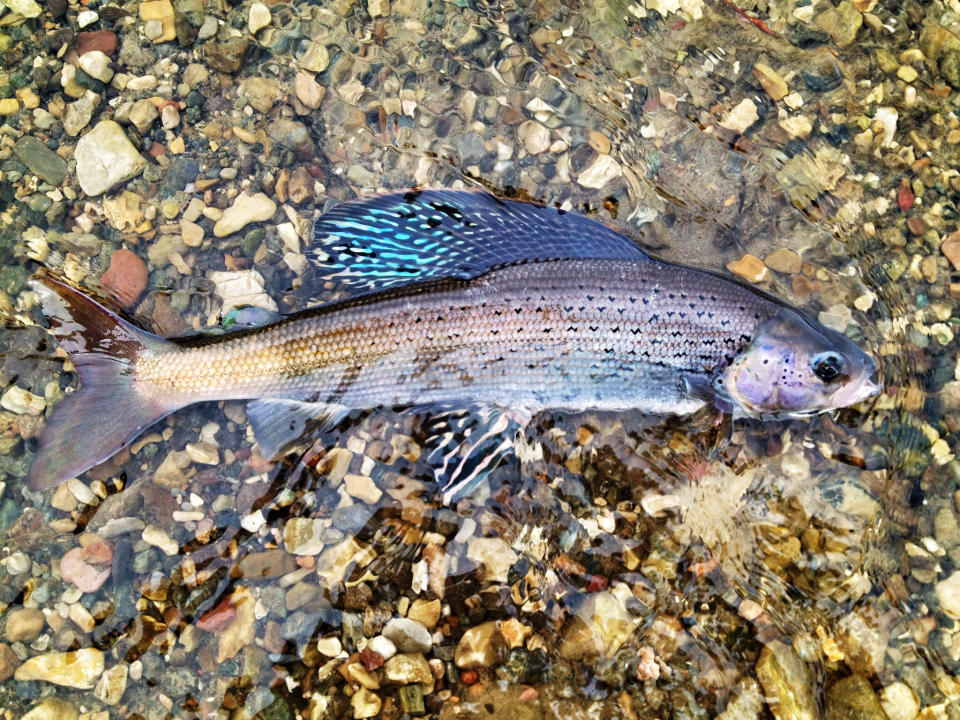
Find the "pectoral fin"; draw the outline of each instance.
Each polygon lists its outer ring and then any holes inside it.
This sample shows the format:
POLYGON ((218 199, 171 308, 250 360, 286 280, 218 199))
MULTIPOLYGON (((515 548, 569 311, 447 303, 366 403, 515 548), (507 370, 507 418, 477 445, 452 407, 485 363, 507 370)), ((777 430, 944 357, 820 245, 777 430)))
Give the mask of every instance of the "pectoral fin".
POLYGON ((430 434, 424 442, 428 449, 426 458, 433 468, 435 478, 439 486, 442 502, 447 505, 452 504, 474 492, 495 468, 514 453, 517 434, 522 432, 529 418, 522 414, 508 412, 498 408, 484 407, 472 412, 446 412, 432 416, 428 424, 430 434))
POLYGON ((293 443, 303 437, 308 430, 324 431, 333 427, 351 411, 348 407, 283 399, 265 399, 250 402, 247 406, 247 413, 257 441, 264 457, 271 458, 278 456, 293 443))

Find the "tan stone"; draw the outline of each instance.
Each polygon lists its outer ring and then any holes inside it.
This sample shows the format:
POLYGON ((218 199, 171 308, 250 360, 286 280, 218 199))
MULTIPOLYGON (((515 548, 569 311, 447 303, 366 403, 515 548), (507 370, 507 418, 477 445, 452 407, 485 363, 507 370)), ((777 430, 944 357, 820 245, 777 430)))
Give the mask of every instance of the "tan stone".
POLYGON ((489 621, 468 629, 461 638, 455 651, 454 660, 456 666, 463 669, 490 667, 499 662, 504 644, 502 636, 499 631, 498 621, 489 621))
POLYGON ((174 23, 174 11, 170 0, 147 0, 146 2, 142 2, 139 7, 140 18, 146 23, 152 20, 156 20, 160 22, 162 26, 162 33, 153 39, 154 44, 171 41, 176 39, 176 35, 174 23))
POLYGON ((79 714, 75 706, 69 702, 55 697, 48 697, 22 716, 20 720, 77 720, 79 714))
POLYGON ((781 100, 788 92, 788 87, 785 80, 774 70, 767 65, 759 62, 754 65, 753 72, 766 93, 775 101, 781 100))
POLYGON ((230 600, 236 611, 228 626, 223 630, 218 639, 217 663, 221 663, 235 656, 239 651, 253 643, 255 636, 255 598, 248 588, 240 588, 234 592, 230 600))
POLYGON ((84 648, 70 652, 57 652, 40 655, 29 658, 15 671, 14 676, 17 681, 38 680, 66 687, 81 689, 93 689, 104 669, 104 656, 100 650, 93 648, 84 648))
POLYGON ((441 602, 437 599, 429 601, 418 599, 413 601, 407 615, 408 618, 420 623, 429 630, 433 630, 436 626, 439 620, 441 613, 441 602))
POLYGON ((750 282, 755 283, 762 282, 769 279, 769 270, 761 259, 753 255, 748 253, 738 260, 728 264, 727 269, 732 273, 750 282))
POLYGON ((780 248, 767 255, 764 259, 764 263, 771 269, 777 272, 788 274, 795 274, 801 271, 802 263, 800 256, 792 250, 785 248, 780 248))
POLYGON ((960 271, 960 230, 947 236, 941 245, 941 250, 953 266, 955 270, 960 271))

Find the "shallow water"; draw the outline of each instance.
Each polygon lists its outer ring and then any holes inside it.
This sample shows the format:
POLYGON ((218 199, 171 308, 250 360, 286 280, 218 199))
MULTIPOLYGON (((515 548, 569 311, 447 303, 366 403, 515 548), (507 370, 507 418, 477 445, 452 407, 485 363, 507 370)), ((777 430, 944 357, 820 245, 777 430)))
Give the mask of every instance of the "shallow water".
MULTIPOLYGON (((99 25, 122 38, 115 69, 159 82, 144 90, 104 88, 91 127, 130 100, 153 97, 183 99, 180 124, 165 132, 157 119, 139 137, 157 156, 144 174, 96 199, 55 198, 52 212, 28 201, 51 191, 12 159, 9 140, 25 133, 76 143, 23 110, 4 125, 3 196, 24 199, 2 213, 3 382, 54 401, 73 380, 36 324, 41 317, 24 285, 41 237, 50 251, 43 264, 72 273, 94 293, 114 248, 127 247, 150 264, 149 287, 131 314, 146 327, 176 335, 217 325, 222 304, 208 271, 257 269, 281 311, 338 296, 297 263, 310 233, 289 240, 331 201, 407 186, 483 185, 500 194, 559 204, 608 223, 663 258, 721 272, 749 252, 769 264, 758 284, 853 337, 878 358, 886 392, 870 406, 804 421, 737 423, 730 444, 714 455, 714 431, 682 419, 656 420, 638 415, 541 413, 516 452, 472 497, 444 508, 420 452, 431 419, 394 409, 359 412, 278 463, 260 457, 240 403, 190 407, 145 432, 143 441, 59 490, 31 495, 20 482, 35 448, 39 417, 2 411, 0 606, 5 615, 0 708, 15 718, 52 695, 88 717, 402 717, 405 710, 435 717, 840 718, 960 718, 959 499, 954 269, 939 247, 956 228, 956 61, 960 59, 956 4, 749 3, 668 3, 442 3, 396 0, 388 4, 270 5, 270 22, 247 50, 242 71, 201 74, 187 66, 214 62, 202 42, 150 44, 145 19, 99 8, 99 25), (212 236, 213 217, 199 217, 205 238, 195 246, 178 242, 191 199, 224 210, 240 189, 264 192, 291 210, 221 238, 212 236), (29 657, 84 648, 101 650, 106 670, 71 688, 9 674, 29 657), (407 641, 409 656, 381 667, 384 625, 407 615, 431 627, 407 641), (64 578, 66 553, 103 582, 86 593, 64 578), (299 65, 326 90, 313 110, 293 80, 299 65), (761 86, 756 63, 774 68, 787 93, 767 74, 761 86), (22 608, 44 611, 32 631, 22 608)), ((37 21, 11 25, 8 64, 58 66, 57 43, 39 44, 37 21)), ((250 4, 229 8, 174 5, 192 27, 210 15, 226 20, 214 42, 247 34, 250 4)), ((35 82, 45 108, 60 94, 35 82)), ((78 189, 72 165, 64 186, 78 189)))

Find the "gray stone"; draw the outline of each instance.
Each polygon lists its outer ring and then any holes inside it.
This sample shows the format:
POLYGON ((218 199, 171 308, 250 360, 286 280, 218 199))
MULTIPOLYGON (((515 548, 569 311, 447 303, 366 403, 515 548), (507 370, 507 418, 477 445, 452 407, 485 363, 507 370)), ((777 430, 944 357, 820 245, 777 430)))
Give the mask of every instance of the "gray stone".
POLYGON ((14 154, 22 162, 35 174, 48 183, 55 186, 60 185, 66 176, 67 168, 66 162, 52 150, 35 137, 28 135, 19 139, 14 146, 14 154))
POLYGON ((387 622, 382 631, 382 635, 391 641, 401 653, 428 653, 433 644, 430 633, 422 624, 407 618, 394 618, 387 622))
POLYGON ((134 103, 129 112, 128 117, 131 124, 142 134, 146 133, 150 128, 159 115, 159 113, 155 105, 147 99, 141 99, 134 103))
POLYGON ((302 160, 308 160, 313 158, 315 154, 315 145, 306 126, 299 122, 284 118, 279 118, 269 125, 267 132, 268 136, 275 142, 282 146, 291 150, 302 160))
POLYGON ((956 514, 950 506, 941 507, 937 513, 934 520, 935 537, 938 543, 948 551, 960 544, 960 527, 956 514))
POLYGON ((90 122, 97 104, 99 103, 99 95, 89 91, 74 102, 67 105, 64 113, 63 122, 64 130, 68 136, 74 137, 78 135, 90 122))
POLYGON ((120 184, 140 174, 148 164, 130 141, 119 124, 111 120, 103 120, 78 141, 75 152, 77 179, 83 191, 90 196, 100 195, 120 184))

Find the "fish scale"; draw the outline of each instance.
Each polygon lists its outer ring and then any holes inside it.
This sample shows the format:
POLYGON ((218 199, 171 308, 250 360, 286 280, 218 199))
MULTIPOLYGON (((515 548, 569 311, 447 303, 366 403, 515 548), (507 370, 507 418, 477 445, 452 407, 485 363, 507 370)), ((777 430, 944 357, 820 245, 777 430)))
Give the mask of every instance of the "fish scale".
POLYGON ((386 298, 373 295, 342 305, 325 306, 267 328, 213 345, 171 349, 137 362, 138 381, 174 395, 189 394, 191 401, 285 397, 362 407, 424 403, 520 405, 532 412, 548 406, 574 410, 600 406, 612 409, 654 406, 656 412, 684 412, 694 404, 678 384, 676 372, 707 378, 749 340, 758 322, 780 310, 778 305, 748 290, 706 273, 661 263, 610 260, 536 261, 497 269, 469 281, 431 284, 386 298), (605 278, 601 284, 587 284, 583 278, 605 278))

